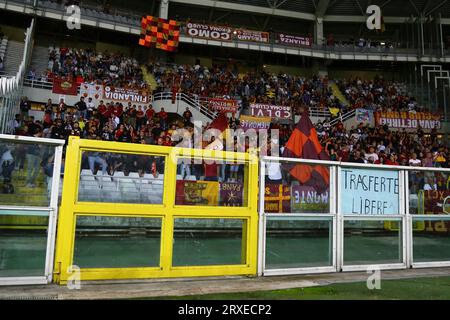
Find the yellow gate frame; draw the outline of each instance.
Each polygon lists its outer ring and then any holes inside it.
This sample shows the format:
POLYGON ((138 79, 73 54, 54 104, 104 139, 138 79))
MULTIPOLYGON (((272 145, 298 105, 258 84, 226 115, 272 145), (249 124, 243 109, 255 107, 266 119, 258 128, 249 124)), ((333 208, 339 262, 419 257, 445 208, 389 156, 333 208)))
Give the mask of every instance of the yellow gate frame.
POLYGON ((184 149, 158 146, 88 140, 83 140, 76 137, 71 137, 67 148, 66 157, 62 201, 59 218, 54 271, 55 281, 61 284, 66 284, 71 275, 73 262, 76 220, 76 216, 101 216, 162 218, 161 235, 160 267, 120 268, 97 268, 80 270, 81 280, 145 279, 156 278, 239 275, 256 275, 257 271, 258 198, 258 157, 252 153, 239 153, 209 150, 193 149, 184 149), (165 156, 165 165, 163 203, 158 205, 152 204, 134 204, 78 202, 78 186, 80 178, 82 151, 104 152, 161 156, 165 156), (177 159, 181 156, 206 159, 220 159, 240 161, 248 164, 247 181, 247 207, 218 207, 184 206, 175 205, 177 159), (243 254, 245 261, 240 265, 206 266, 172 267, 172 252, 174 225, 174 218, 192 218, 243 219, 243 254))

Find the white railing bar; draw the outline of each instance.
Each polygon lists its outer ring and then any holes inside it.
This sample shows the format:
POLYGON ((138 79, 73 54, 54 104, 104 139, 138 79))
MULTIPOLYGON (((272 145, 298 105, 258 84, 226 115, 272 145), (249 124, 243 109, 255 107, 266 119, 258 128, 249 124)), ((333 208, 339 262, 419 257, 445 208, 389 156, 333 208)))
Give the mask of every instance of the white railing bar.
POLYGON ((450 169, 444 168, 418 167, 403 166, 383 165, 366 164, 346 162, 332 161, 317 160, 294 158, 284 158, 280 157, 264 156, 261 160, 268 162, 278 161, 287 162, 292 162, 309 164, 313 164, 331 166, 353 167, 368 168, 383 170, 396 170, 419 171, 425 171, 446 172, 450 172, 450 169))
POLYGON ((23 136, 0 134, 0 141, 2 140, 6 140, 12 142, 18 142, 16 141, 23 142, 27 142, 44 144, 51 145, 61 146, 65 145, 65 140, 56 139, 42 138, 31 137, 23 136))

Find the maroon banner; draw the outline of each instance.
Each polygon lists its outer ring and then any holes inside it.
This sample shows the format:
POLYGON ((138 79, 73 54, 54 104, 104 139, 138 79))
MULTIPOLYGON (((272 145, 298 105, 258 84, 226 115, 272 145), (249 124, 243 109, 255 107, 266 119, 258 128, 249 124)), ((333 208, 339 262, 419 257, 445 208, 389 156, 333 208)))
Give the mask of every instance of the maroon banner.
POLYGON ((187 23, 186 28, 186 35, 193 37, 199 38, 216 40, 225 41, 231 41, 232 35, 232 29, 228 27, 224 26, 213 25, 194 23, 187 23))
POLYGON ((265 193, 265 198, 264 205, 266 213, 290 213, 291 209, 291 197, 290 190, 289 186, 286 186, 278 184, 267 184, 264 191, 265 193))
POLYGON ((237 40, 246 41, 257 42, 268 43, 269 41, 269 33, 267 32, 263 32, 250 30, 242 29, 235 29, 234 33, 235 37, 237 40))
POLYGON ((243 183, 220 183, 219 187, 220 189, 220 199, 219 204, 220 206, 237 207, 243 207, 243 183))
POLYGON ((72 95, 76 96, 78 94, 77 91, 77 85, 73 80, 64 78, 65 77, 54 77, 53 81, 53 85, 52 92, 56 94, 67 95, 72 95))
POLYGON ((307 37, 302 37, 293 35, 279 34, 278 38, 278 42, 281 44, 285 45, 300 46, 306 46, 310 47, 312 45, 311 38, 307 37))
POLYGON ((291 107, 289 106, 280 106, 264 104, 251 104, 250 107, 252 116, 261 117, 267 117, 281 119, 291 119, 292 116, 291 111, 291 107))
POLYGON ((442 190, 425 190, 423 192, 424 196, 423 200, 424 206, 424 212, 421 214, 431 214, 450 215, 450 191, 442 190))
POLYGON ((232 113, 236 113, 238 108, 238 103, 236 100, 232 100, 217 98, 212 98, 208 100, 208 104, 210 109, 223 113, 228 113, 228 112, 232 113))

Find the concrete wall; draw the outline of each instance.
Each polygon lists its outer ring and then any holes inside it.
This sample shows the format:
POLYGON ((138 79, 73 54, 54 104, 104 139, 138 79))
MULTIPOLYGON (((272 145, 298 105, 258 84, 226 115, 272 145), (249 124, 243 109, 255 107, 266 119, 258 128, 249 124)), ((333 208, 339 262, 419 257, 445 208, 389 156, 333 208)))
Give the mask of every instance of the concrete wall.
POLYGON ((96 45, 96 51, 99 52, 103 52, 107 50, 108 52, 113 53, 121 53, 127 56, 131 56, 131 52, 129 47, 107 43, 101 42, 97 42, 96 45))
POLYGON ((299 67, 292 66, 272 65, 265 65, 266 67, 265 69, 267 72, 279 74, 277 73, 284 73, 292 75, 309 77, 312 76, 312 69, 303 68, 299 67))
POLYGON ((25 29, 19 28, 1 24, 0 25, 2 32, 9 38, 7 39, 20 42, 24 42, 25 41, 25 37, 24 32, 25 34, 25 29))
POLYGON ((393 80, 394 78, 394 73, 388 71, 384 71, 360 70, 348 70, 330 69, 328 70, 329 78, 332 79, 347 79, 351 78, 358 77, 364 80, 372 80, 376 77, 374 76, 378 76, 382 75, 386 80, 393 80))
POLYGON ((199 59, 202 66, 205 66, 209 68, 212 67, 213 62, 211 58, 205 57, 194 56, 178 54, 175 57, 175 63, 178 64, 183 64, 194 65, 197 59, 199 59))

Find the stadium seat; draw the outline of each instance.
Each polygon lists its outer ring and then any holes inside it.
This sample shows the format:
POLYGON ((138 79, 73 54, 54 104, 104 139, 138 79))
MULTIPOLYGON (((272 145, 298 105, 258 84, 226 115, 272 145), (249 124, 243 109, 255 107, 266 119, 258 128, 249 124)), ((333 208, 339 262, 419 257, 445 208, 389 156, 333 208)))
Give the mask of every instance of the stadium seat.
POLYGON ((115 173, 114 171, 113 177, 115 178, 124 177, 124 175, 125 177, 124 172, 120 171, 116 171, 115 173))
POLYGON ((88 169, 83 169, 81 172, 81 176, 84 176, 93 175, 91 171, 88 169))
POLYGON ((129 177, 132 178, 140 178, 139 173, 135 172, 130 172, 129 177))
POLYGON ((81 181, 95 181, 95 176, 93 175, 82 175, 81 177, 81 181))

